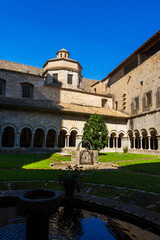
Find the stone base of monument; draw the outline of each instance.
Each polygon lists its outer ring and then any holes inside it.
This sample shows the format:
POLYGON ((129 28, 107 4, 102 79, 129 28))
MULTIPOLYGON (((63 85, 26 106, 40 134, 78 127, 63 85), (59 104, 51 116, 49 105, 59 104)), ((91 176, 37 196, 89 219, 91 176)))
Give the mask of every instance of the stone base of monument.
POLYGON ((98 151, 96 150, 88 150, 84 149, 86 150, 80 150, 82 151, 76 150, 77 151, 72 151, 71 160, 71 164, 72 166, 76 165, 81 166, 93 166, 91 167, 95 168, 97 164, 98 166, 98 151))

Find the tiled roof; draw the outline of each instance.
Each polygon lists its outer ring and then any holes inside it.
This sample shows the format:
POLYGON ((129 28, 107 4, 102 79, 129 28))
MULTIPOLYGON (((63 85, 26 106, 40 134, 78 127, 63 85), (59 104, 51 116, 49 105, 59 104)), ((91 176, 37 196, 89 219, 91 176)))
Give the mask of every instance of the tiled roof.
POLYGON ((4 60, 0 60, 0 69, 6 70, 19 72, 24 73, 35 75, 42 76, 44 70, 42 69, 44 68, 40 68, 27 65, 22 64, 9 61, 4 60))
POLYGON ((62 111, 70 112, 81 113, 88 114, 92 114, 96 113, 100 115, 106 116, 119 117, 127 117, 129 116, 125 114, 111 109, 106 108, 94 107, 88 106, 84 106, 75 104, 71 104, 61 103, 59 104, 62 108, 62 111))
POLYGON ((80 105, 72 104, 61 103, 57 104, 49 100, 35 100, 31 99, 17 98, 7 97, 1 96, 0 99, 0 107, 2 108, 13 107, 15 108, 32 109, 44 111, 68 112, 86 114, 92 114, 96 113, 100 115, 114 117, 120 117, 125 118, 129 116, 125 114, 117 111, 105 108, 92 107, 88 106, 84 106, 80 105))
POLYGON ((95 80, 84 78, 82 80, 82 89, 88 91, 93 91, 93 89, 91 87, 92 85, 100 81, 96 80, 95 80))

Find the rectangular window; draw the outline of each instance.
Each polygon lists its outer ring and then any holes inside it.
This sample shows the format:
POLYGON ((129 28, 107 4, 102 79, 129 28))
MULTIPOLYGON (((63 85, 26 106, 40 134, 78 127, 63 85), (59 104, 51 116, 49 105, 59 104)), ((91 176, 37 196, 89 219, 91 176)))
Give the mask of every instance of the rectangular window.
POLYGON ((102 108, 106 108, 107 106, 107 99, 102 99, 102 100, 101 104, 102 108))
POLYGON ((149 106, 152 105, 152 91, 150 91, 146 93, 145 96, 145 106, 149 106))
POLYGON ((78 87, 79 88, 81 88, 81 78, 79 78, 78 87))
POLYGON ((72 79, 73 75, 69 74, 68 75, 67 82, 68 84, 72 84, 72 79))
POLYGON ((54 74, 53 75, 53 83, 56 83, 58 80, 58 73, 54 74))
POLYGON ((22 88, 22 97, 27 98, 32 98, 33 96, 33 87, 28 85, 23 85, 22 88))
POLYGON ((139 108, 139 97, 136 97, 134 100, 134 110, 138 110, 139 108))

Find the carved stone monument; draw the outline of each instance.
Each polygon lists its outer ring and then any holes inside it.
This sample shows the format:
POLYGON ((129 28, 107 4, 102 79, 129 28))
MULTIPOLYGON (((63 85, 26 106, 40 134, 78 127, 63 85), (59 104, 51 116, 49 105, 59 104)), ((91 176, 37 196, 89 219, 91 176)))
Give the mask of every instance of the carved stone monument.
POLYGON ((72 151, 71 162, 72 165, 97 165, 98 163, 98 151, 96 150, 92 150, 92 147, 89 141, 86 140, 85 142, 87 142, 89 144, 90 150, 82 148, 81 147, 81 146, 84 141, 81 141, 78 146, 76 151, 72 151))

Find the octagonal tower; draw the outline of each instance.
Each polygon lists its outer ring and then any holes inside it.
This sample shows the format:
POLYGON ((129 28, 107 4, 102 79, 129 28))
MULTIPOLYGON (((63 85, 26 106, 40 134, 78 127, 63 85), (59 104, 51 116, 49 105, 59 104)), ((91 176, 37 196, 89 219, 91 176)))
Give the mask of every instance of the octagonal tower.
POLYGON ((82 68, 79 62, 75 60, 70 59, 70 54, 66 49, 62 49, 57 52, 57 58, 49 59, 44 65, 44 75, 46 83, 46 85, 50 85, 65 88, 72 88, 74 89, 81 88, 82 74, 82 68))

